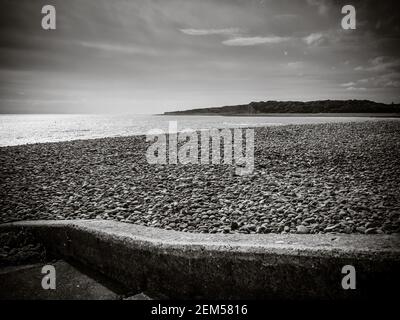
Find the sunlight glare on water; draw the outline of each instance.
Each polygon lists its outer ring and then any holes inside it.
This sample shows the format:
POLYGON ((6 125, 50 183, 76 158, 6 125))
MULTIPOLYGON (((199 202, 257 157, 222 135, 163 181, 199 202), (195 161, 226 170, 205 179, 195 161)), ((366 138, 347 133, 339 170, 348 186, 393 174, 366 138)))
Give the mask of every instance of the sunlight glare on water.
POLYGON ((102 115, 76 114, 72 115, 58 114, 20 114, 18 115, 0 115, 0 146, 8 146, 35 143, 52 142, 73 140, 146 134, 151 129, 162 129, 167 131, 169 121, 178 121, 178 132, 186 129, 201 130, 199 129, 269 126, 291 124, 324 123, 337 122, 362 121, 369 120, 373 118, 359 117, 330 117, 266 116, 262 117, 238 116, 227 117, 223 116, 185 116, 129 115, 102 115))

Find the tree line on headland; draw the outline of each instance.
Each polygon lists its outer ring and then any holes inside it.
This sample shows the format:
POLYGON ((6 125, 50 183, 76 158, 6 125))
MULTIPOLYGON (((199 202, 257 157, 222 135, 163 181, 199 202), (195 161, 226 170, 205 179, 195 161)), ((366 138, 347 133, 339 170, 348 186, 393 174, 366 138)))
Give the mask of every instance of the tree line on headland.
POLYGON ((268 101, 252 102, 248 104, 217 107, 194 109, 179 111, 165 112, 164 115, 195 115, 199 114, 208 115, 251 115, 277 113, 363 113, 400 113, 400 104, 389 104, 379 103, 368 100, 319 100, 306 102, 296 101, 268 101))

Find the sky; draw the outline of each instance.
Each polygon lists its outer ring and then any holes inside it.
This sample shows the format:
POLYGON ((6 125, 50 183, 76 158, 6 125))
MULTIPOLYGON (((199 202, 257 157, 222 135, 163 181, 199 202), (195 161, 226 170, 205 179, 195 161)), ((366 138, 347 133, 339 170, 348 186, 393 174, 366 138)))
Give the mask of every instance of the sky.
POLYGON ((168 111, 249 103, 253 101, 286 100, 306 101, 324 99, 369 99, 379 102, 400 103, 400 10, 398 1, 382 0, 335 1, 325 0, 81 0, 9 0, 0 0, 0 113, 137 113, 150 114, 168 111), (340 26, 343 15, 340 10, 344 4, 352 4, 356 10, 356 30, 345 30, 340 26), (45 4, 53 4, 56 10, 56 30, 44 30, 41 25, 42 16, 41 9, 45 4))

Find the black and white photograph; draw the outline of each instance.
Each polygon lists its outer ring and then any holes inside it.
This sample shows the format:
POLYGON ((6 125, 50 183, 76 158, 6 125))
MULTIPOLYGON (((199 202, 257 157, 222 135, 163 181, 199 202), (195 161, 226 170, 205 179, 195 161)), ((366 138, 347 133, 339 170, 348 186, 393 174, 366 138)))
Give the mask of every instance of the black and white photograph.
POLYGON ((141 306, 141 315, 175 319, 200 316, 248 317, 265 302, 322 301, 336 302, 397 300, 400 283, 400 9, 399 1, 267 0, 0 0, 0 300, 117 300, 120 305, 141 306))

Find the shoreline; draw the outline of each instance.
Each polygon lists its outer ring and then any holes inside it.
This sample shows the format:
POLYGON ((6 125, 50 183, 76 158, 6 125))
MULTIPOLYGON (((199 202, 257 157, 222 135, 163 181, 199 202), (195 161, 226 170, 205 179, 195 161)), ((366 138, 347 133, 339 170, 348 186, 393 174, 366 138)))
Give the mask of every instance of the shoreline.
POLYGON ((154 114, 157 116, 205 116, 238 117, 358 117, 381 118, 386 118, 391 119, 400 118, 400 113, 259 113, 255 114, 227 113, 180 113, 179 110, 176 114, 172 112, 167 114, 154 114))
MULTIPOLYGON (((42 144, 61 143, 65 142, 107 139, 120 138, 135 137, 146 136, 142 132, 137 134, 117 135, 101 137, 83 138, 76 138, 68 140, 61 140, 38 142, 31 142, 20 144, 4 145, 0 145, 0 150, 4 148, 42 144)), ((227 128, 223 127, 219 128, 216 128, 220 130, 225 129, 241 128, 242 129, 250 128, 254 129, 257 128, 261 128, 291 126, 302 126, 324 124, 329 124, 330 122, 325 123, 303 123, 299 124, 287 123, 270 123, 269 125, 251 126, 239 126, 227 128)), ((372 117, 366 114, 363 116, 359 116, 356 114, 352 115, 348 115, 349 118, 354 117, 367 118, 369 118, 374 121, 400 121, 400 113, 398 117, 388 118, 384 115, 380 116, 372 117)), ((294 114, 289 116, 286 114, 269 114, 273 117, 295 117, 302 116, 299 114, 294 114)), ((343 122, 339 121, 330 123, 357 123, 357 121, 351 121, 343 122)), ((208 128, 204 129, 196 129, 195 131, 211 130, 208 128)), ((224 117, 229 115, 214 115, 213 116, 219 116, 224 117)), ((313 117, 330 117, 328 116, 320 116, 316 115, 313 117)), ((210 116, 212 115, 192 115, 195 116, 210 116)), ((340 117, 338 113, 337 115, 332 115, 332 117, 340 117)), ((157 116, 164 116, 169 117, 170 115, 154 115, 157 116)), ((180 116, 193 116, 191 115, 177 115, 180 116)), ((369 121, 367 119, 362 121, 369 121)), ((253 117, 250 114, 249 117, 253 117)), ((173 117, 176 115, 171 115, 173 117)), ((259 117, 266 116, 264 115, 259 117)), ((344 118, 347 116, 343 116, 344 118)))
POLYGON ((251 176, 237 177, 231 165, 148 165, 144 156, 147 145, 143 136, 114 137, 21 145, 0 148, 2 186, 0 196, 0 208, 3 213, 0 222, 7 222, 31 219, 100 219, 115 220, 171 230, 206 233, 385 233, 400 233, 400 207, 398 187, 400 180, 397 173, 400 169, 399 158, 400 124, 396 121, 376 121, 256 127, 255 165, 256 169, 251 176))

